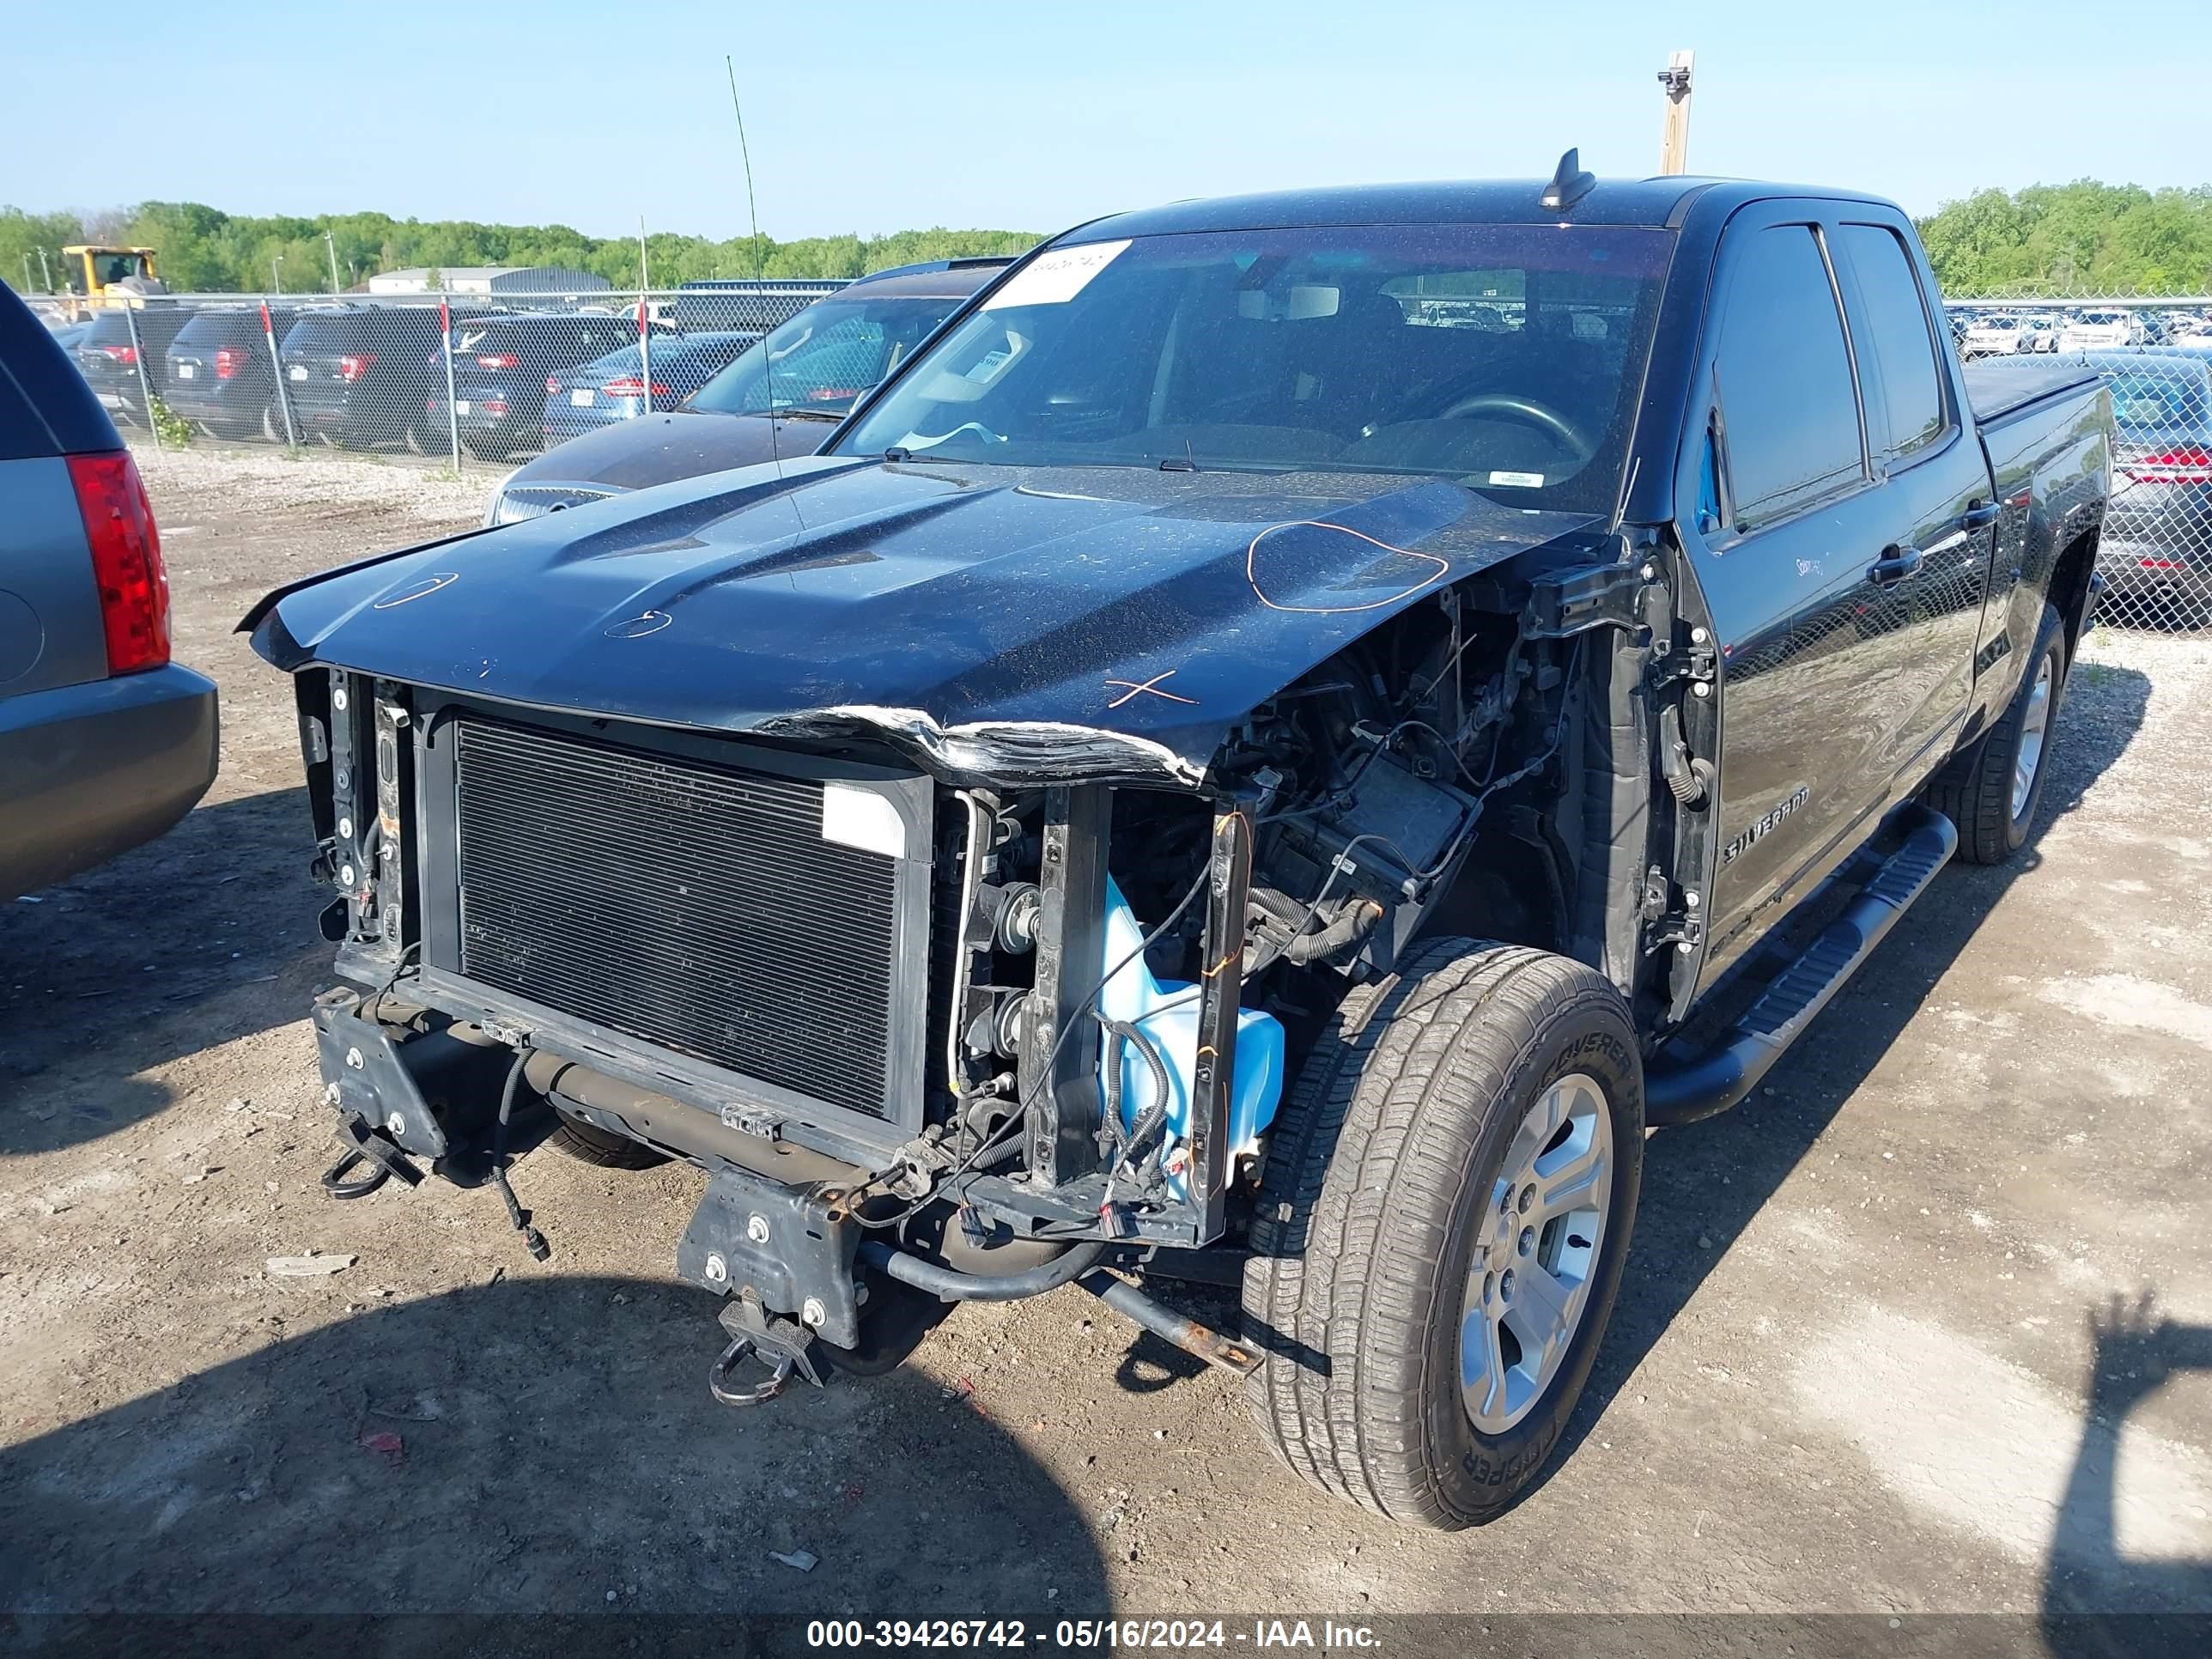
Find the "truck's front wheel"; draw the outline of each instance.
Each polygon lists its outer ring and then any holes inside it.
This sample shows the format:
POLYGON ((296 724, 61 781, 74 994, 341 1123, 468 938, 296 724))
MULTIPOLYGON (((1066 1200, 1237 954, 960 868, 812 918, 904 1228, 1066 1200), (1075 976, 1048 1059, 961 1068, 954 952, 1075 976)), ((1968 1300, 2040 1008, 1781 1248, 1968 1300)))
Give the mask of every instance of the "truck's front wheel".
POLYGON ((667 1155, 623 1135, 609 1132, 563 1112, 549 1140, 551 1146, 574 1158, 602 1168, 639 1170, 653 1168, 669 1161, 667 1155))
POLYGON ((1444 939, 1419 946, 1394 976, 1353 991, 1310 1059, 1274 1128, 1244 1282, 1245 1338, 1268 1356, 1249 1388, 1261 1431, 1291 1466, 1316 1484, 1395 1519, 1449 1529, 1486 1521, 1508 1509, 1550 1455, 1587 1378, 1620 1280, 1640 1185, 1644 1119, 1639 1049, 1626 1006, 1611 984, 1585 966, 1535 950, 1444 939))

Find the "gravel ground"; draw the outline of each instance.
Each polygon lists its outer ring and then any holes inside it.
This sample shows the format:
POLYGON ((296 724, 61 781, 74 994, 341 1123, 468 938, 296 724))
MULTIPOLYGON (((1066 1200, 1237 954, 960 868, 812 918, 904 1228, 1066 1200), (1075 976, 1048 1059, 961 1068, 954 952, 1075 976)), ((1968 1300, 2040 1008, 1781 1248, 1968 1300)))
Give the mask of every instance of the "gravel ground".
POLYGON ((304 1008, 325 977, 288 687, 228 629, 265 587, 348 556, 473 525, 486 487, 420 471, 233 452, 145 459, 175 585, 179 654, 222 683, 224 771, 205 803, 165 841, 0 915, 0 1614, 515 1610, 1077 1616, 1182 1613, 2051 1613, 2073 1609, 2212 1608, 2212 1241, 2202 1200, 2212 1135, 2212 642, 2097 633, 2063 711, 2040 837, 2014 867, 1951 870, 1750 1103, 1711 1123, 1656 1136, 1622 1306, 1565 1461, 1529 1502, 1482 1532, 1441 1537, 1399 1530, 1306 1491, 1261 1450, 1236 1389, 1133 1332, 1078 1291, 957 1312, 900 1373, 731 1413, 702 1385, 717 1343, 708 1299, 672 1281, 672 1251, 702 1180, 682 1167, 625 1175, 535 1154, 516 1176, 556 1254, 532 1262, 489 1194, 428 1185, 339 1206, 315 1188, 330 1154, 304 1008), (317 1251, 348 1264, 325 1278, 271 1278, 265 1260, 317 1251))

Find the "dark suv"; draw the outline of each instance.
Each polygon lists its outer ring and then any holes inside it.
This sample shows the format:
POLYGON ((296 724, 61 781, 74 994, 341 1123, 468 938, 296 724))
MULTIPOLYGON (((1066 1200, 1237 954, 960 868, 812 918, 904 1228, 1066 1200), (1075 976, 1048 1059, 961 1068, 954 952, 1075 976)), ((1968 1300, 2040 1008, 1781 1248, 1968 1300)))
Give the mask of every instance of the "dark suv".
MULTIPOLYGON (((653 414, 642 419, 636 351, 579 372, 550 397, 545 409, 545 453, 510 475, 494 493, 486 521, 501 524, 678 478, 814 453, 860 394, 909 356, 952 312, 1006 267, 1007 260, 990 257, 901 267, 862 278, 797 313, 704 381, 684 385, 684 374, 710 361, 712 353, 742 337, 735 333, 689 333, 665 349, 654 346, 653 414), (664 383, 684 400, 674 410, 663 396, 664 383)), ((688 328, 721 326, 714 320, 738 316, 741 295, 685 292, 677 301, 677 320, 688 328)))
POLYGON ((0 289, 0 900, 52 883, 167 831, 202 796, 215 777, 217 750, 217 692, 210 679, 171 662, 168 591, 154 516, 131 456, 83 381, 66 371, 61 349, 16 295, 0 289))
POLYGON ((276 398, 277 381, 269 342, 270 331, 283 339, 297 316, 292 308, 269 308, 267 326, 259 306, 222 306, 195 310, 168 348, 161 394, 172 411, 216 437, 259 437, 273 444, 286 441, 286 424, 276 398))
MULTIPOLYGON (((479 459, 502 459, 519 447, 539 445, 548 393, 568 372, 637 341, 637 325, 630 317, 612 313, 527 313, 456 323, 453 341, 454 392, 452 417, 463 443, 479 459)), ((428 398, 430 422, 435 434, 447 434, 448 416, 445 388, 441 383, 428 398)))
MULTIPOLYGON (((443 332, 439 307, 425 305, 378 307, 342 305, 303 310, 283 337, 280 350, 292 412, 302 438, 313 435, 339 447, 367 447, 402 442, 417 453, 436 453, 446 446, 446 433, 440 404, 446 390, 443 332)), ((483 313, 453 312, 452 323, 458 330, 478 320, 483 313)))
POLYGON ((146 426, 145 387, 149 386, 161 396, 167 350, 185 320, 185 313, 167 307, 150 307, 132 312, 117 307, 96 313, 72 351, 76 363, 100 404, 115 418, 127 424, 146 426), (139 358, 145 355, 145 377, 142 383, 139 358))

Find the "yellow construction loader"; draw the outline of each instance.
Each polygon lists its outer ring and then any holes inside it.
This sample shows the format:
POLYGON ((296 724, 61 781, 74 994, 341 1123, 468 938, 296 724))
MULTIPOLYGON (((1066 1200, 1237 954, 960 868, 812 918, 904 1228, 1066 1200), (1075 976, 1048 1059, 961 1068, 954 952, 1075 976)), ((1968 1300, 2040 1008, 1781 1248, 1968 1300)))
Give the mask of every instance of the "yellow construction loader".
POLYGON ((123 307, 143 307, 146 297, 167 292, 155 270, 155 249, 150 247, 73 245, 64 247, 65 294, 62 307, 71 321, 82 321, 97 310, 123 307))

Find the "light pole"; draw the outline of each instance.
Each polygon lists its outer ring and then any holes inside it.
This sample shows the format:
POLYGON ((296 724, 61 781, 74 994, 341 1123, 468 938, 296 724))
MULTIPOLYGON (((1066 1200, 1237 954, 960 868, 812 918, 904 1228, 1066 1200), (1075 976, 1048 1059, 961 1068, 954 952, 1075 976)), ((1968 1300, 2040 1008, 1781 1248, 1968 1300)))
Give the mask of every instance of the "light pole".
POLYGON ((27 251, 22 256, 25 280, 23 291, 27 294, 33 291, 30 268, 30 256, 27 251))
POLYGON ((283 256, 281 252, 272 257, 272 279, 275 293, 280 296, 283 293, 281 283, 281 264, 283 256))
POLYGON ((41 246, 38 250, 41 272, 42 286, 48 294, 53 292, 50 270, 45 248, 41 246))
POLYGON ((331 292, 335 295, 341 292, 338 267, 332 234, 326 230, 324 234, 330 258, 331 282, 331 292))

